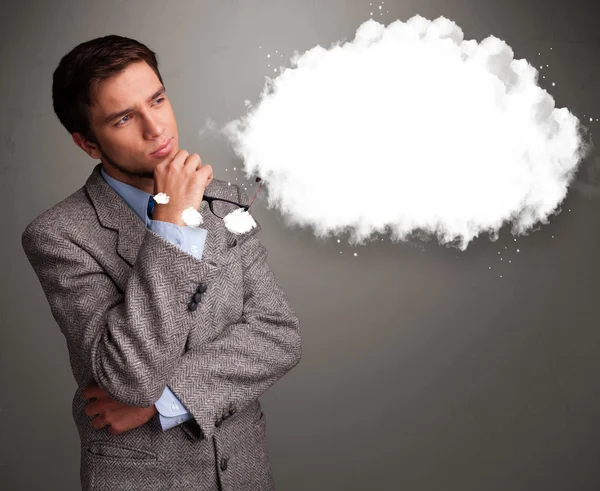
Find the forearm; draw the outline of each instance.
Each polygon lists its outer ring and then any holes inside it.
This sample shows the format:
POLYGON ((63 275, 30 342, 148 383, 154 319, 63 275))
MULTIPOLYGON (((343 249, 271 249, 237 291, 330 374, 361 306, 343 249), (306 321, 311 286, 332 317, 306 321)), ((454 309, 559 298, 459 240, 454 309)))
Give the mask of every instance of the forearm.
MULTIPOLYGON (((180 248, 185 252, 193 255, 198 258, 202 257, 207 234, 207 230, 202 228, 195 228, 168 222, 158 221, 155 217, 150 225, 150 229, 180 248)), ((192 417, 183 404, 175 395, 167 385, 160 398, 155 404, 163 431, 168 430, 191 419, 192 417)))
POLYGON ((254 319, 248 323, 234 324, 225 329, 219 338, 200 348, 194 348, 186 352, 173 372, 169 384, 173 391, 185 405, 200 427, 205 438, 209 438, 223 419, 224 413, 240 410, 260 396, 299 362, 301 355, 301 346, 297 320, 290 318, 287 322, 275 324, 254 319))
POLYGON ((243 291, 244 301, 241 318, 237 323, 226 326, 216 338, 209 342, 192 348, 183 354, 169 381, 169 386, 191 413, 206 437, 210 437, 224 414, 232 410, 239 410, 257 398, 298 363, 302 352, 298 318, 266 260, 267 251, 260 241, 260 224, 254 229, 238 237, 243 275, 243 291))
POLYGON ((159 398, 178 359, 184 351, 188 334, 195 319, 195 314, 188 309, 188 305, 199 283, 208 279, 208 273, 197 260, 166 241, 151 231, 147 231, 141 246, 124 294, 124 301, 108 313, 107 326, 102 333, 97 349, 91 353, 95 377, 99 384, 110 385, 115 398, 128 397, 128 391, 138 395, 140 404, 152 404, 159 398))
POLYGON ((198 260, 149 230, 145 235, 124 292, 119 289, 96 260, 69 237, 69 232, 64 230, 27 230, 22 235, 22 245, 47 297, 52 313, 68 343, 74 371, 82 379, 91 374, 98 385, 112 398, 129 405, 144 407, 151 406, 160 396, 178 360, 183 353, 188 333, 197 320, 187 306, 199 283, 210 280, 216 273, 216 269, 198 260))

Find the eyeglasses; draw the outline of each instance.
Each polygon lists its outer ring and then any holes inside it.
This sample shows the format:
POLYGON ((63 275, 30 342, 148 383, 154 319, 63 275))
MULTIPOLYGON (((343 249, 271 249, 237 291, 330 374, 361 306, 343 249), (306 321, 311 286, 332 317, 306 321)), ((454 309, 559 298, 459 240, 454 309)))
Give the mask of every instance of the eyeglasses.
POLYGON ((247 206, 236 202, 220 198, 213 197, 205 195, 203 197, 203 201, 207 201, 210 209, 213 214, 219 218, 223 218, 232 212, 239 208, 243 208, 247 212, 256 198, 262 186, 261 178, 257 177, 254 182, 260 182, 259 187, 247 206))

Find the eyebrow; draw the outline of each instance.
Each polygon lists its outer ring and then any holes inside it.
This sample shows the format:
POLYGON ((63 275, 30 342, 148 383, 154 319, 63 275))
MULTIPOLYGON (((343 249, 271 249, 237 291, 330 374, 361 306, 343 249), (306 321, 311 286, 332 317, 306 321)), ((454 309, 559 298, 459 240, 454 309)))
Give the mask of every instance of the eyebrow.
MULTIPOLYGON (((134 108, 127 108, 127 109, 117 112, 112 113, 104 119, 105 124, 109 123, 117 118, 123 117, 129 113, 134 111, 134 108)), ((147 102, 150 102, 156 98, 160 95, 164 94, 166 91, 165 87, 161 85, 161 88, 156 91, 152 96, 148 98, 147 102)))

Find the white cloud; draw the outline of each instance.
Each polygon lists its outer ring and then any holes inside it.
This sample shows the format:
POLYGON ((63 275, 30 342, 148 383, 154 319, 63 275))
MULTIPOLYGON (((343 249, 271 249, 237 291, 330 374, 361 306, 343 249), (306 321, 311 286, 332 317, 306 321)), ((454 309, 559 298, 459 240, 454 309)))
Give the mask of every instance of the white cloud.
POLYGON ((454 243, 464 250, 481 232, 489 232, 494 239, 502 226, 511 221, 514 234, 525 233, 538 223, 544 223, 563 201, 584 152, 579 120, 565 108, 556 108, 552 96, 537 85, 538 71, 524 59, 515 60, 512 48, 493 35, 480 42, 463 39, 463 31, 453 22, 443 17, 430 21, 417 15, 406 22, 397 21, 386 27, 371 19, 359 27, 353 42, 335 43, 329 50, 319 46, 292 58, 292 66, 267 83, 258 103, 241 119, 228 123, 222 130, 243 162, 247 176, 260 175, 268 188, 269 206, 279 209, 291 224, 310 226, 321 237, 349 230, 353 243, 362 243, 377 232, 390 232, 393 240, 402 240, 417 232, 435 234, 442 243, 454 243))

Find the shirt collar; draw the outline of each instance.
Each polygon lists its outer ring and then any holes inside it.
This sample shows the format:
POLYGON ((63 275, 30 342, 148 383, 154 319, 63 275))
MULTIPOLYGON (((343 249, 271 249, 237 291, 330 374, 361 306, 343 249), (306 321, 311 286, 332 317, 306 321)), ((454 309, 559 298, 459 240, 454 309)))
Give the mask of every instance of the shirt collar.
POLYGON ((103 177, 110 186, 127 204, 148 227, 152 219, 148 219, 147 212, 148 201, 151 195, 144 191, 131 185, 113 178, 104 172, 103 166, 101 167, 100 172, 103 177))

